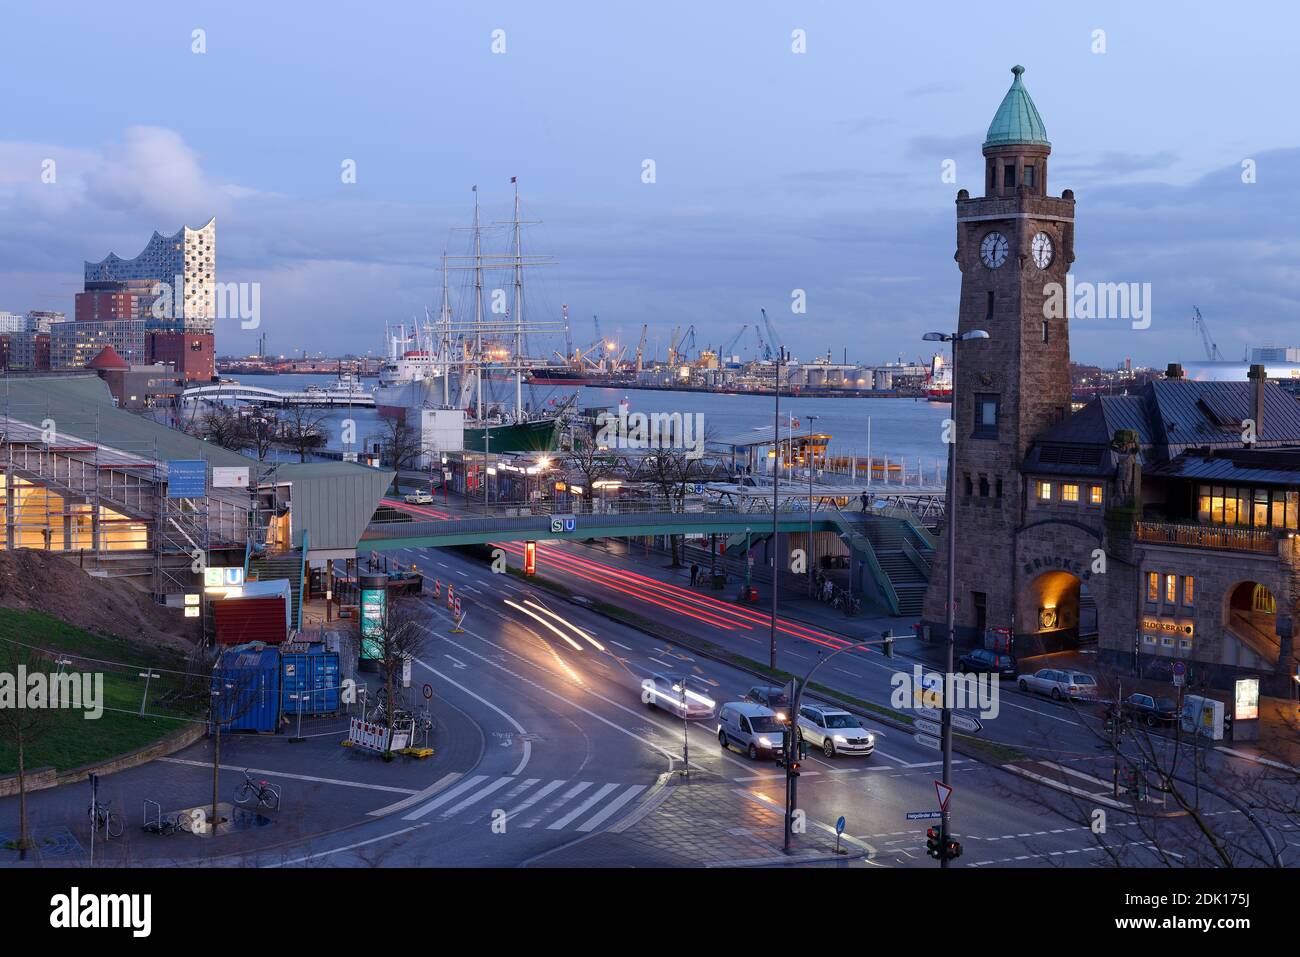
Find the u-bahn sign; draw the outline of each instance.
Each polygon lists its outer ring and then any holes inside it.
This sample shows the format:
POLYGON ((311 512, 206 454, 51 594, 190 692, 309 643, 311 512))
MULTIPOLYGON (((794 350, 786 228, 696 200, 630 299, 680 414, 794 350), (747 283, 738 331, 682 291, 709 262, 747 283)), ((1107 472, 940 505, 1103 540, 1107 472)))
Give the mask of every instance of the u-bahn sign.
POLYGON ((572 515, 558 515, 552 516, 551 523, 551 533, 561 533, 572 532, 576 530, 576 517, 572 515))

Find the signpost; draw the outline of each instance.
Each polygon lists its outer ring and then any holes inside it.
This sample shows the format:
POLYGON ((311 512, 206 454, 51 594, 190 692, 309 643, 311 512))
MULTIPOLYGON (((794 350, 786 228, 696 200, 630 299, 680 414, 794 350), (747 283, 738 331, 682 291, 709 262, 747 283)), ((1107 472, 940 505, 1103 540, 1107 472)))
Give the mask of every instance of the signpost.
POLYGON ((982 723, 976 718, 972 716, 960 715, 954 713, 951 718, 952 727, 971 733, 977 733, 983 730, 982 723))
POLYGON ((940 739, 929 734, 923 733, 916 733, 913 740, 922 745, 937 750, 941 750, 941 743, 940 739))
POLYGON ((1186 670, 1186 664, 1182 661, 1175 661, 1172 666, 1173 684, 1176 687, 1183 687, 1186 670))
POLYGON ((841 815, 836 822, 835 829, 837 840, 835 850, 836 855, 846 853, 841 849, 840 842, 840 838, 846 827, 846 820, 845 816, 841 815))
POLYGON ((936 820, 942 818, 942 811, 914 811, 912 812, 907 812, 905 816, 907 821, 922 820, 936 820))
POLYGON ((926 719, 917 719, 914 723, 914 727, 917 731, 936 736, 941 734, 941 726, 936 722, 926 719))
POLYGON ((941 812, 947 811, 949 801, 954 791, 953 787, 939 780, 935 780, 935 785, 941 812))

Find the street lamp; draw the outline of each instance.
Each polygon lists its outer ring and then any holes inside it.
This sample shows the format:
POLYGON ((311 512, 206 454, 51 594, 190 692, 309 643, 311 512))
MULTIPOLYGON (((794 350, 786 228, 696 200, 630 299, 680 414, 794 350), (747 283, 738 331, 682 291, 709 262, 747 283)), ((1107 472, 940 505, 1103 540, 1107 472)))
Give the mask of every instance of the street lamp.
POLYGON ((810 599, 814 597, 814 572, 813 563, 814 559, 813 536, 813 457, 812 444, 813 438, 812 423, 821 417, 816 415, 805 416, 809 422, 807 438, 805 442, 806 464, 808 471, 808 488, 809 492, 808 503, 807 574, 809 594, 810 599))
MULTIPOLYGON (((954 669, 955 647, 955 612, 956 468, 957 408, 956 342, 991 338, 985 330, 971 330, 964 333, 947 334, 935 332, 925 333, 923 341, 952 343, 952 360, 950 364, 953 387, 952 401, 953 417, 950 421, 946 507, 948 532, 947 579, 947 633, 946 666, 941 724, 943 767, 942 779, 945 786, 951 786, 952 742, 952 714, 948 691, 954 669)), ((949 814, 946 804, 941 810, 941 829, 946 839, 949 832, 949 814)), ((946 855, 940 859, 941 867, 948 868, 949 862, 946 855)))

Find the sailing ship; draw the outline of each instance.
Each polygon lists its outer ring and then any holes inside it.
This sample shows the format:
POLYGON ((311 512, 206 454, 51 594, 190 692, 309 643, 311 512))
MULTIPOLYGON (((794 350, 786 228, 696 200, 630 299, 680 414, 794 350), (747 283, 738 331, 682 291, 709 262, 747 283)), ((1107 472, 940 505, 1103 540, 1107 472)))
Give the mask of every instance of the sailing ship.
POLYGON ((464 448, 473 451, 504 452, 549 451, 557 447, 562 422, 577 398, 539 412, 536 401, 524 402, 525 384, 532 400, 530 373, 541 361, 528 359, 528 335, 560 332, 562 323, 529 321, 524 318, 524 269, 552 262, 546 257, 523 255, 521 244, 520 200, 517 179, 512 177, 514 188, 514 216, 510 222, 512 241, 509 255, 484 254, 478 190, 473 186, 475 203, 470 256, 442 256, 443 285, 441 310, 436 323, 415 324, 411 336, 399 325, 397 335, 389 335, 389 356, 381 368, 375 402, 380 415, 404 418, 414 409, 464 409, 464 448), (496 312, 499 297, 494 294, 492 315, 484 312, 484 271, 490 269, 510 269, 513 274, 513 297, 508 310, 496 312), (453 316, 450 303, 448 269, 473 271, 472 319, 463 321, 453 316), (493 380, 514 381, 513 400, 495 401, 484 383, 493 380))

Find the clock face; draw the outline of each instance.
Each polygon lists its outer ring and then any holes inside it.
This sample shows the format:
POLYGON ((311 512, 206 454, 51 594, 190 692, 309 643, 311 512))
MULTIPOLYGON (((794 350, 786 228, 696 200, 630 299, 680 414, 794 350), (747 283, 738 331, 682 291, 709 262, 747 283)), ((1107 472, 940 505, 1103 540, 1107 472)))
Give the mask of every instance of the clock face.
POLYGON ((1050 265, 1053 259, 1054 249, 1051 238, 1045 232, 1038 232, 1033 238, 1031 244, 1031 252, 1033 260, 1038 268, 1045 269, 1050 265))
POLYGON ((980 252, 983 263, 990 268, 998 268, 1006 261, 1009 250, 1009 244, 1005 237, 999 232, 991 232, 985 236, 981 243, 980 252))

